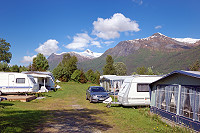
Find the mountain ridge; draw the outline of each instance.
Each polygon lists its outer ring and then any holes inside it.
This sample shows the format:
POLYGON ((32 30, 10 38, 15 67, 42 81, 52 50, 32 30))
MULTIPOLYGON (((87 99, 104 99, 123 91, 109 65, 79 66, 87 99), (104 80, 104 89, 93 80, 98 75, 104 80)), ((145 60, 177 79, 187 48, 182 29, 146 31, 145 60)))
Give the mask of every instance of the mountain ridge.
MULTIPOLYGON (((170 60, 171 62, 175 62, 170 58, 175 58, 176 61, 179 62, 179 58, 178 60, 177 57, 181 58, 181 62, 186 62, 186 64, 181 63, 179 64, 183 64, 183 67, 180 67, 180 65, 176 65, 181 69, 185 69, 187 65, 191 64, 193 60, 198 59, 200 59, 199 56, 200 57, 198 52, 194 50, 195 48, 196 47, 200 45, 200 39, 193 39, 195 40, 190 39, 186 41, 182 42, 179 41, 173 38, 171 38, 160 33, 156 33, 146 38, 130 40, 123 41, 119 42, 116 46, 107 50, 100 56, 96 58, 79 59, 78 57, 77 57, 79 61, 78 64, 78 68, 83 70, 86 71, 90 69, 97 70, 101 72, 102 72, 102 69, 105 64, 106 56, 110 54, 113 58, 115 62, 124 62, 127 66, 128 74, 131 74, 131 72, 135 71, 137 66, 142 66, 142 65, 147 67, 152 66, 156 66, 154 68, 164 73, 169 72, 173 69, 178 69, 178 67, 171 66, 170 62, 170 66, 162 69, 163 61, 164 59, 165 61, 170 60), (192 54, 194 54, 189 51, 194 51, 194 53, 198 56, 194 56, 194 59, 188 59, 191 61, 189 61, 182 59, 180 55, 187 55, 186 53, 190 52, 192 54), (191 42, 186 42, 189 41, 191 42), (153 64, 151 63, 154 62, 153 64)), ((56 67, 56 65, 53 66, 56 67)))

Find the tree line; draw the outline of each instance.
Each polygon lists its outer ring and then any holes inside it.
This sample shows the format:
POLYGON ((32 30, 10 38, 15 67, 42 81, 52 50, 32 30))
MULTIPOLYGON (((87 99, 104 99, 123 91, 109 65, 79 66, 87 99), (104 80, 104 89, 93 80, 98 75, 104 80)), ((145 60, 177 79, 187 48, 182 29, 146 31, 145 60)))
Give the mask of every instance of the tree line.
POLYGON ((55 78, 63 82, 67 82, 71 80, 72 81, 83 83, 90 82, 99 84, 100 73, 98 71, 94 72, 93 70, 89 69, 85 74, 83 70, 79 70, 77 67, 77 64, 78 60, 76 56, 71 56, 68 52, 68 54, 63 55, 63 59, 62 60, 58 65, 57 67, 53 69, 53 74, 55 78))

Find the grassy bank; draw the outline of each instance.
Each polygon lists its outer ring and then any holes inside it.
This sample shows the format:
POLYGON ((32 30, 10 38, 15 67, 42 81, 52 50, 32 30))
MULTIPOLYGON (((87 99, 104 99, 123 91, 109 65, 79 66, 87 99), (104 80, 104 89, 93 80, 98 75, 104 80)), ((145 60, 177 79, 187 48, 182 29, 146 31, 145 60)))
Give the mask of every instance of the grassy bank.
POLYGON ((106 108, 104 103, 91 103, 85 100, 85 92, 87 88, 94 84, 80 84, 72 82, 67 83, 60 83, 61 89, 55 92, 50 92, 45 94, 45 99, 38 100, 34 100, 30 102, 25 103, 19 102, 12 102, 4 101, 0 103, 0 128, 1 132, 70 132, 72 129, 77 131, 86 132, 92 131, 111 132, 175 132, 188 132, 188 131, 173 127, 173 128, 160 121, 160 120, 156 115, 150 116, 149 113, 149 108, 141 108, 137 109, 129 108, 125 108, 118 106, 113 106, 110 108, 106 108))

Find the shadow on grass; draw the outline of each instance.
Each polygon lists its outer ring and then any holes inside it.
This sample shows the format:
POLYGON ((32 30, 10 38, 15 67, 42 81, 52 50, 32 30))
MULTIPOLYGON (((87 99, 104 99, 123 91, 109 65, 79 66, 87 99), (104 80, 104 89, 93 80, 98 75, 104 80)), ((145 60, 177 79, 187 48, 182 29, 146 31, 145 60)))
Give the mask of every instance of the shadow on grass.
POLYGON ((13 106, 15 104, 9 103, 1 103, 0 101, 0 106, 13 106))
POLYGON ((0 112, 0 127, 1 131, 0 132, 82 132, 87 133, 98 130, 103 131, 105 131, 112 127, 104 122, 104 120, 100 120, 96 115, 101 114, 106 114, 106 112, 97 110, 95 109, 71 109, 69 110, 55 110, 45 111, 39 110, 17 111, 4 111, 0 112))

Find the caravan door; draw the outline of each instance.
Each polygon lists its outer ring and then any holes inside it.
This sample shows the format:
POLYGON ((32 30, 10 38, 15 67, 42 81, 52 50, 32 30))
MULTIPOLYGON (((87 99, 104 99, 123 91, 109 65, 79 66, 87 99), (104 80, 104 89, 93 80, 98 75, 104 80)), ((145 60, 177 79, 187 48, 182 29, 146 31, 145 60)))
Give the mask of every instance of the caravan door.
POLYGON ((14 92, 15 76, 14 74, 9 74, 8 77, 8 85, 7 92, 14 92))

